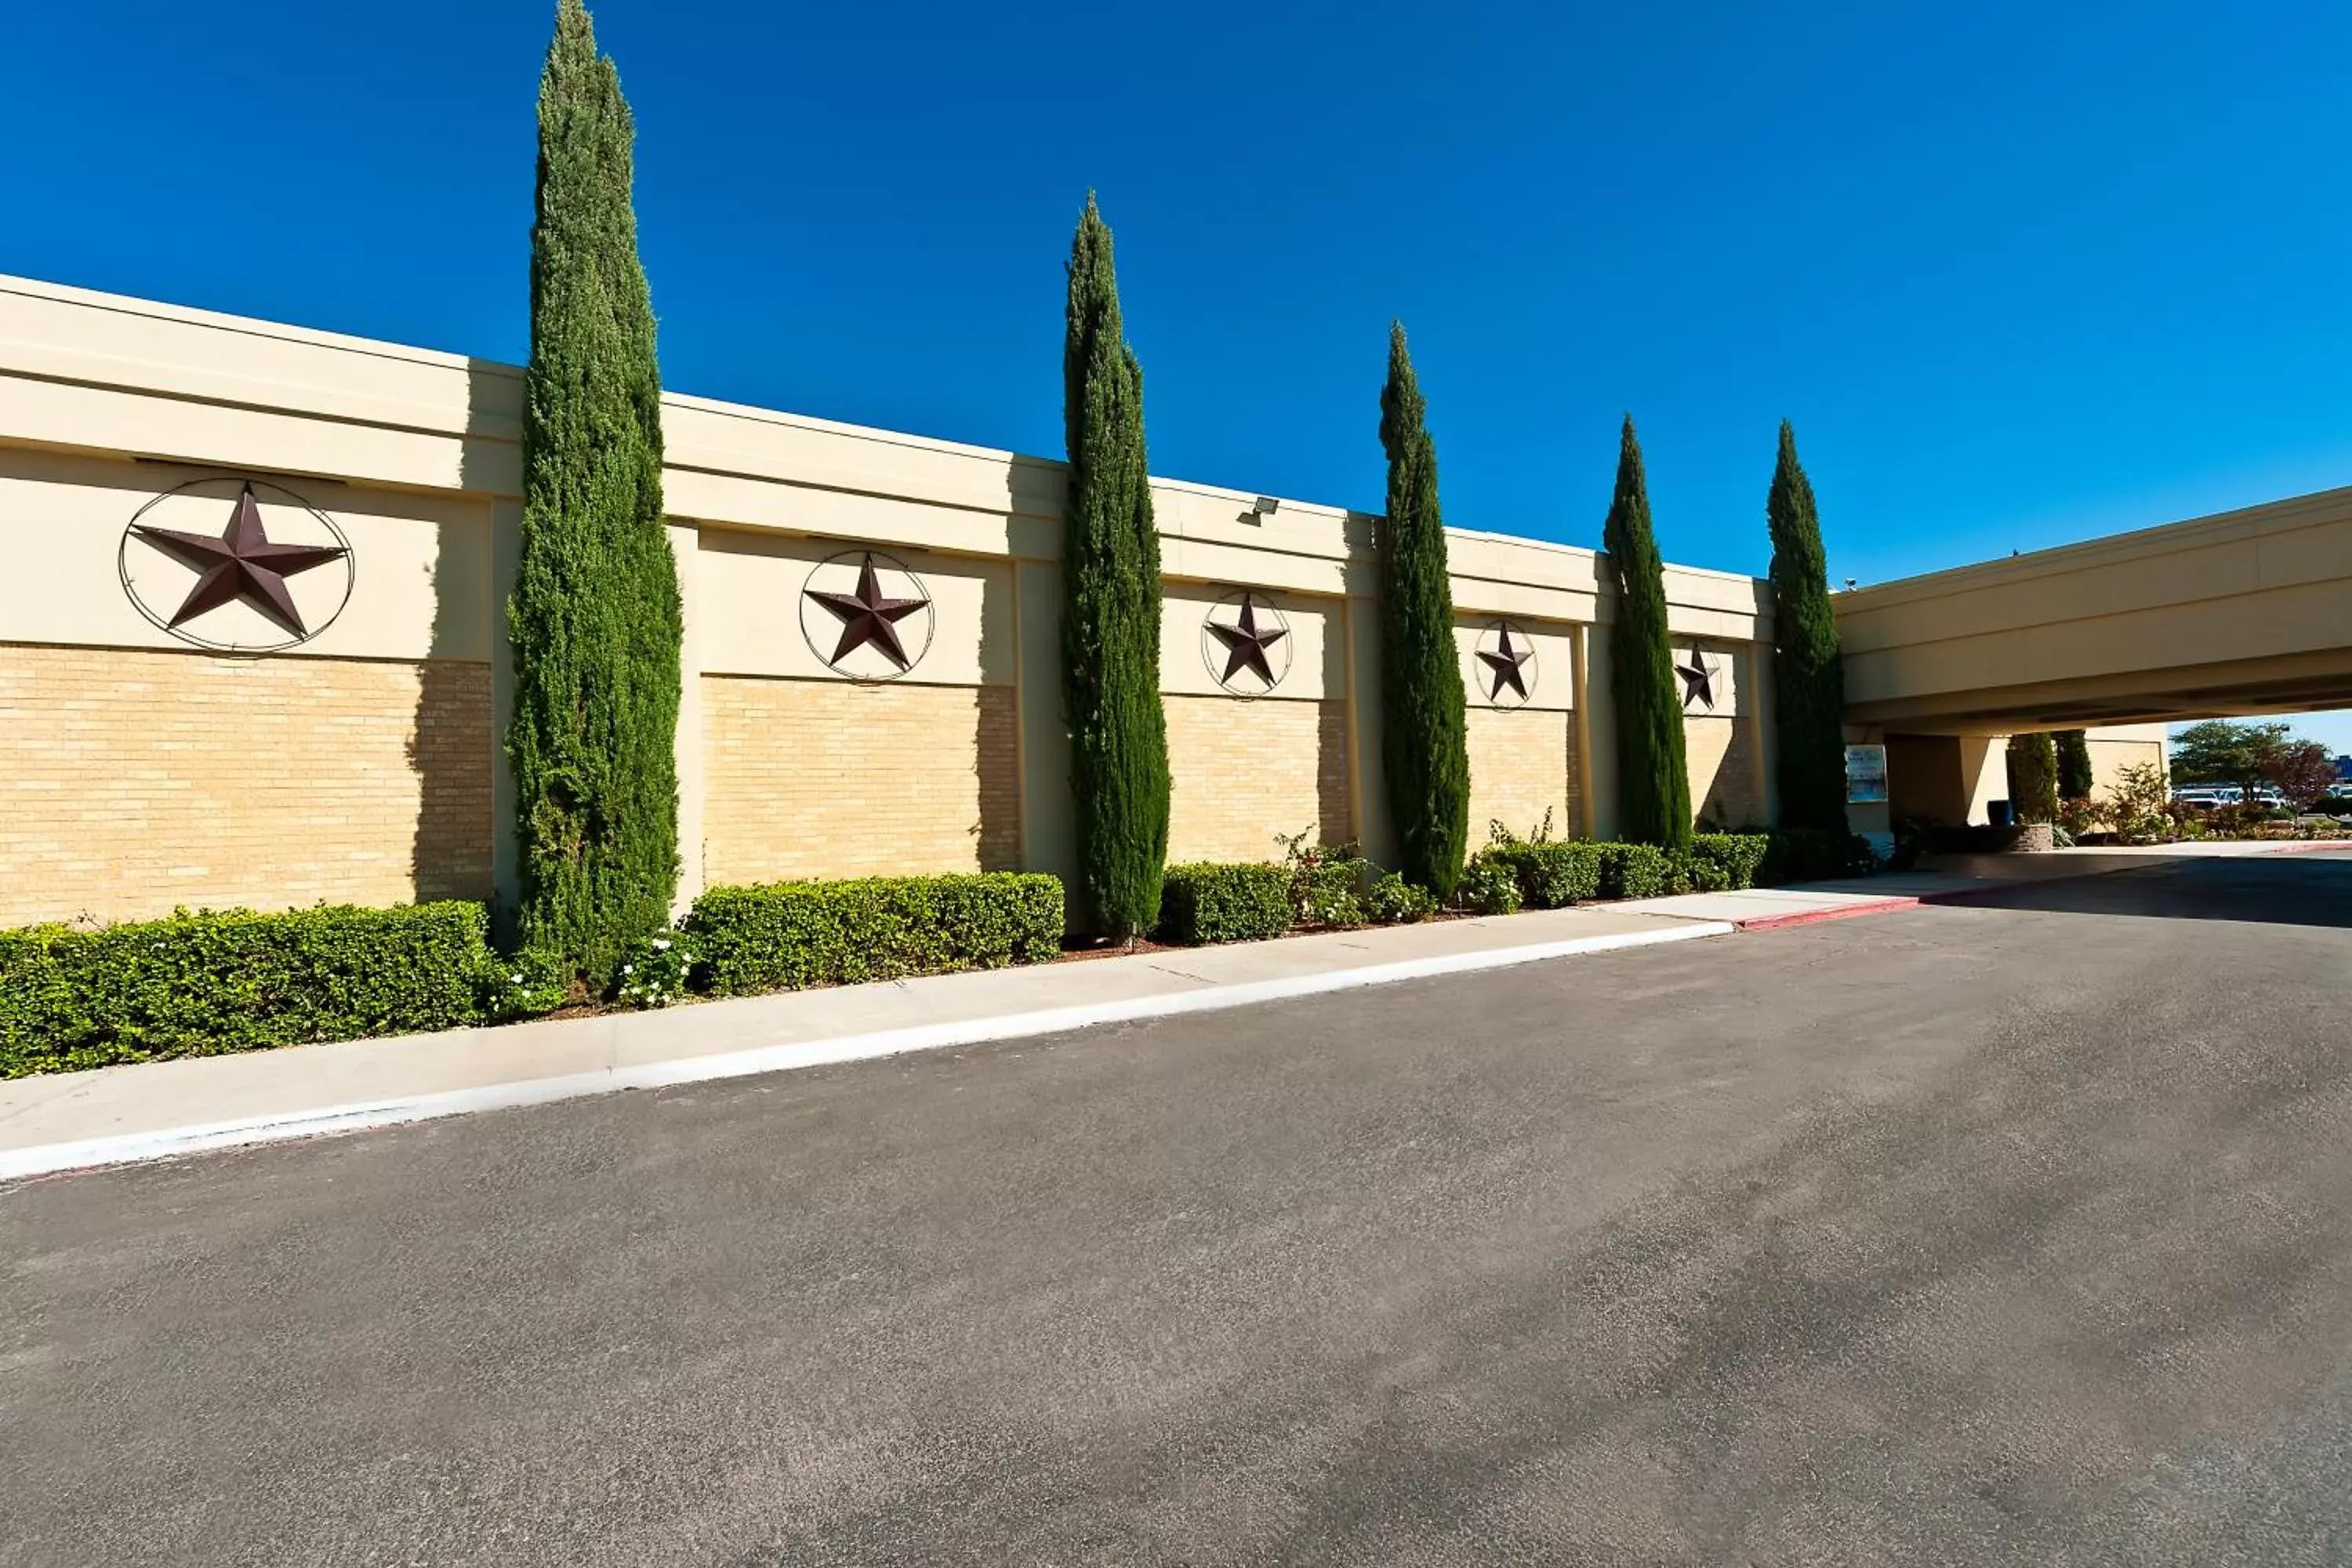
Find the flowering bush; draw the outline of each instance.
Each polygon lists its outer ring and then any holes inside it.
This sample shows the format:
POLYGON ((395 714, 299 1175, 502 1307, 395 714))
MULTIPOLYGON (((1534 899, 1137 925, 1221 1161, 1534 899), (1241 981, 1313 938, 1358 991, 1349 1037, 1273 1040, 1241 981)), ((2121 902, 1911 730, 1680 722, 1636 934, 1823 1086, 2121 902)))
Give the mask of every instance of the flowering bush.
POLYGON ((689 982, 698 959, 686 939, 674 931, 663 931, 643 939, 627 951, 617 972, 613 1000, 637 1008, 663 1007, 683 999, 690 991, 689 982))

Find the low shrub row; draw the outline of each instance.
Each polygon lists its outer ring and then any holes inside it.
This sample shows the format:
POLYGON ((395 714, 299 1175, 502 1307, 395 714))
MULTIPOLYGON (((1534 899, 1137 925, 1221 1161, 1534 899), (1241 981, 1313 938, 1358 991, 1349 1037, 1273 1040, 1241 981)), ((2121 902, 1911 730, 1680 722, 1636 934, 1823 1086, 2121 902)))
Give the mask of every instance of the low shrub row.
POLYGON ((530 987, 493 950, 482 905, 451 901, 386 910, 327 907, 274 914, 242 911, 180 913, 169 919, 88 930, 47 926, 0 932, 0 1077, 460 1026, 523 1011, 530 987))
MULTIPOLYGON (((501 957, 491 945, 484 906, 453 901, 391 909, 327 907, 276 913, 207 911, 91 930, 46 926, 0 932, 0 1078, 469 1026, 547 1013, 567 1000, 563 986, 530 962, 501 957)), ((626 1005, 661 1005, 695 990, 727 994, 1041 961, 1057 953, 1064 927, 1062 884, 1052 876, 989 874, 716 889, 699 898, 679 932, 654 935, 629 953, 614 998, 626 1005)))
POLYGON ((1291 839, 1286 863, 1188 863, 1167 868, 1157 939, 1166 942, 1193 945, 1275 938, 1297 929, 1351 929, 1369 924, 1408 923, 1425 920, 1436 912, 1436 899, 1394 872, 1385 872, 1346 847, 1325 851, 1291 839))
POLYGON ((1051 875, 988 873, 760 885, 710 889, 698 898, 680 929, 697 958, 690 982, 698 990, 726 995, 1040 962, 1057 953, 1066 921, 1062 883, 1051 875))

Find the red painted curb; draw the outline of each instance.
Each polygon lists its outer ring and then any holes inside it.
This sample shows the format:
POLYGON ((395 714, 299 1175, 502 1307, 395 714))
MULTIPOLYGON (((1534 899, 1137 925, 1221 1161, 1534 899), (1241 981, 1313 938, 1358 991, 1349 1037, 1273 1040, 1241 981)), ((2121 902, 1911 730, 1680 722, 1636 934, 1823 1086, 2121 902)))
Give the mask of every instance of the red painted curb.
POLYGON ((1761 931, 1890 912, 1899 910, 1917 907, 1921 901, 1917 897, 1888 897, 1869 902, 1734 921, 1736 930, 1741 932, 1761 931))

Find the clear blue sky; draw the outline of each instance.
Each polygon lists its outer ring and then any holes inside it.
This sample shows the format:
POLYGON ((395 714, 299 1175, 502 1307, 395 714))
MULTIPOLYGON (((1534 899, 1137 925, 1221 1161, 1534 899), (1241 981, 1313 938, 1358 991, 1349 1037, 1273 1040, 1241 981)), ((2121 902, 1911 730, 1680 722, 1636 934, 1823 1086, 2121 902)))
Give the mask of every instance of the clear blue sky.
MULTIPOLYGON (((1155 472, 1362 508, 1381 500, 1376 397, 1389 318, 1406 321, 1432 408, 1449 521, 1597 545, 1622 409, 1641 423, 1661 543, 1675 561, 1759 571, 1775 421, 1791 417, 1822 505, 1833 574, 1870 581, 2352 481, 2352 121, 2342 110, 2352 11, 2326 5, 1465 6, 1386 4, 794 6, 721 0, 604 0, 593 12, 639 118, 638 211, 672 388, 1047 455, 1058 452, 1061 257, 1089 184, 1115 226, 1129 330, 1145 366, 1155 472)), ((87 1, 16 9, 0 60, 0 270, 509 360, 524 352, 533 93, 552 5, 471 0, 370 6, 87 1)))

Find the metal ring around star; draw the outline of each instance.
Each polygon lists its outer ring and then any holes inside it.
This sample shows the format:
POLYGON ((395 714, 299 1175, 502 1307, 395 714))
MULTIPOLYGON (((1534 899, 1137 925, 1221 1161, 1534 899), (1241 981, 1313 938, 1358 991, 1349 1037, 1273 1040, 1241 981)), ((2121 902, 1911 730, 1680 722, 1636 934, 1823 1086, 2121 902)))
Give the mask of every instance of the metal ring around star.
POLYGON ((924 581, 902 562, 885 552, 860 548, 837 552, 812 566, 798 595, 797 612, 804 640, 820 665, 857 684, 884 684, 901 679, 919 665, 936 637, 936 603, 924 581), (859 603, 856 593, 835 593, 817 587, 821 574, 835 565, 848 566, 855 574, 843 580, 845 586, 859 584, 868 563, 875 569, 877 591, 871 616, 888 637, 862 637, 852 647, 843 647, 843 635, 852 626, 846 616, 856 613, 839 606, 859 603), (905 601, 881 590, 884 577, 901 578, 919 605, 922 628, 919 640, 900 637, 895 627, 913 615, 893 616, 892 611, 905 601), (852 658, 859 659, 860 668, 846 668, 852 658), (821 618, 812 623, 813 606, 821 618))
POLYGON ((1510 619, 1495 619, 1481 629, 1475 647, 1474 676, 1475 689, 1492 708, 1509 710, 1528 705, 1538 685, 1539 666, 1534 640, 1524 626, 1510 619))
POLYGON ((289 649, 315 639, 331 626, 348 605, 356 584, 357 556, 348 536, 330 515, 283 486, 252 475, 216 474, 184 482, 148 499, 126 523, 117 545, 118 580, 127 598, 148 623, 177 640, 208 651, 239 657, 259 657, 289 649), (307 626, 303 633, 265 646, 212 640, 177 625, 148 605, 132 582, 128 551, 142 520, 163 502, 205 487, 217 485, 268 492, 274 501, 306 512, 327 531, 341 552, 346 569, 342 592, 332 610, 314 626, 307 626))
POLYGON ((1203 617, 1200 637, 1203 664, 1217 688, 1243 700, 1268 694, 1282 683, 1291 668, 1294 640, 1286 617, 1267 595, 1253 588, 1230 592, 1210 607, 1203 617))

